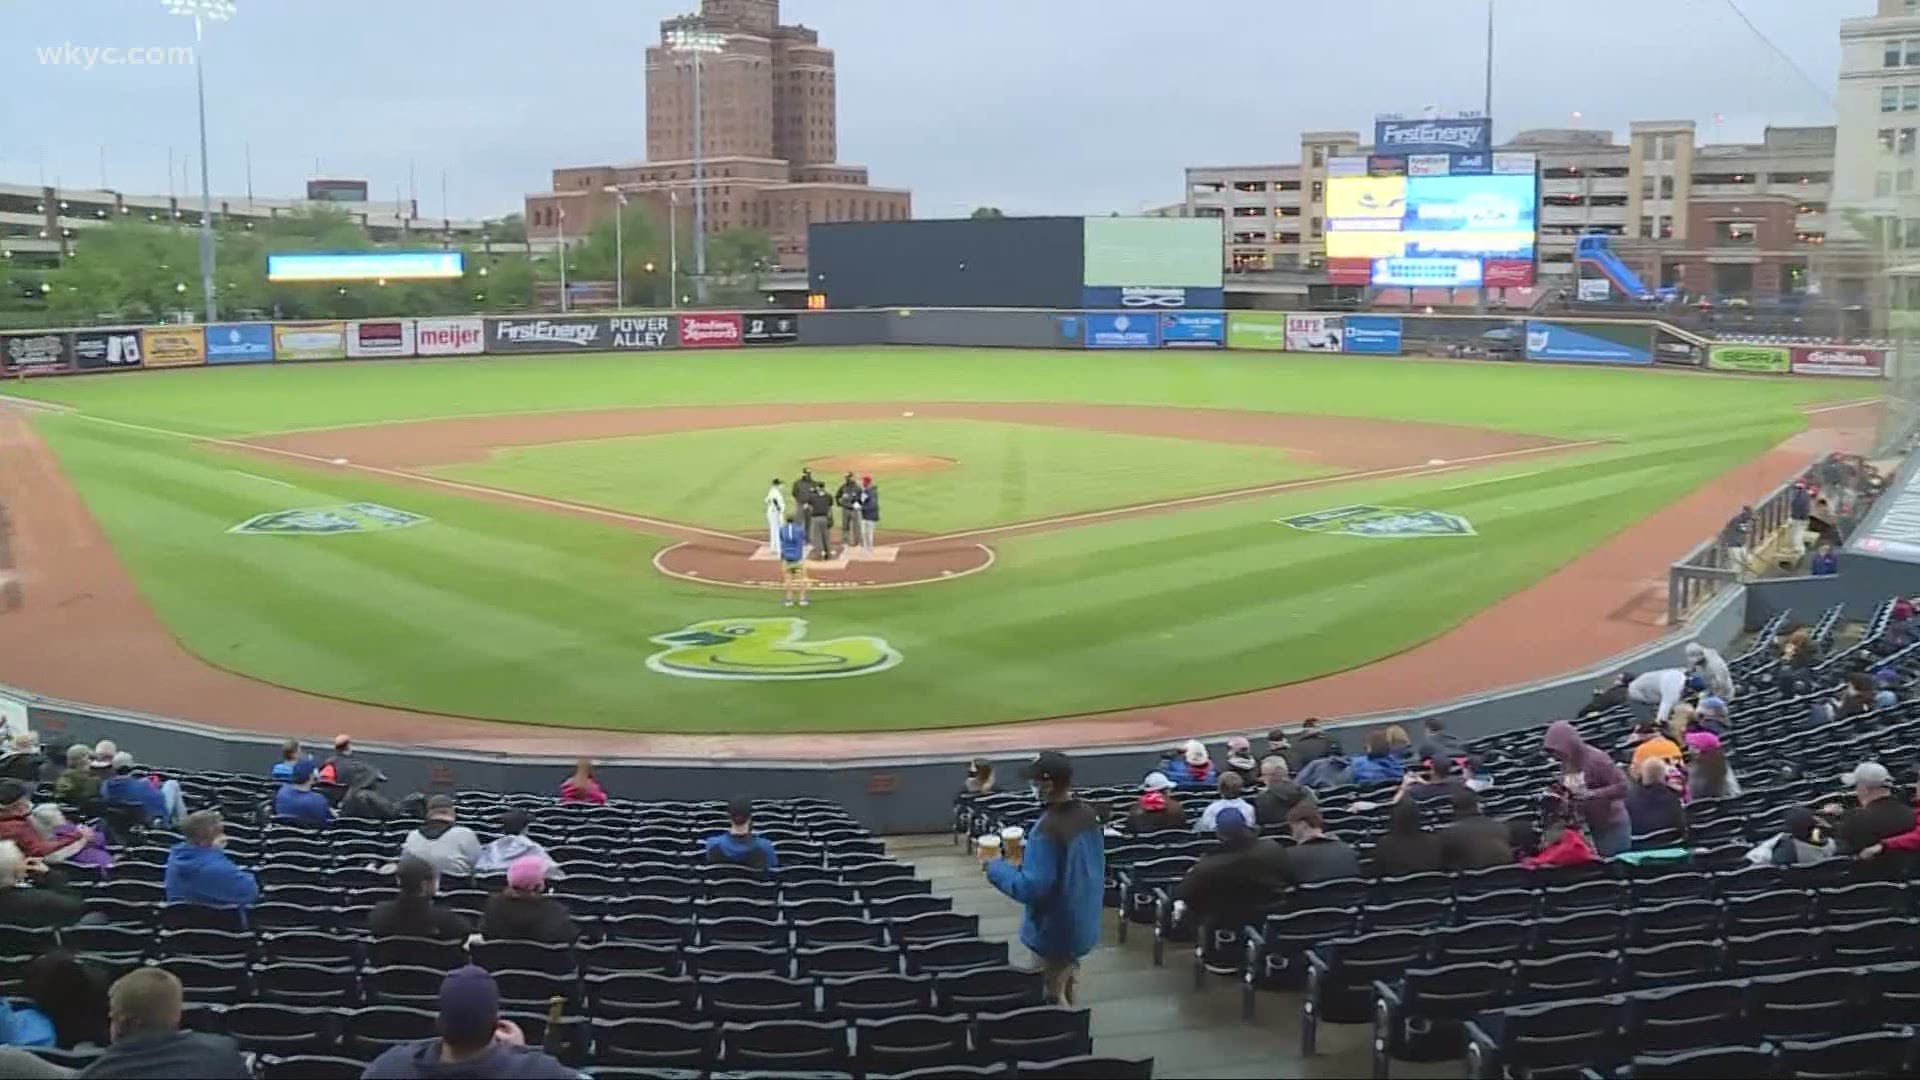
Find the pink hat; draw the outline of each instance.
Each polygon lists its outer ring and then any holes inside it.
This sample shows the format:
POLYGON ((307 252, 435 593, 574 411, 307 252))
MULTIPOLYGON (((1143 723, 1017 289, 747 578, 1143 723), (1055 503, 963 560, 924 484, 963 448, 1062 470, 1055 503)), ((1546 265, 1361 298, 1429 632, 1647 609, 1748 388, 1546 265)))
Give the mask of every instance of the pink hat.
POLYGON ((507 872, 507 885, 515 890, 530 891, 541 888, 544 884, 546 876, 546 861, 537 855, 525 855, 513 861, 509 866, 507 872))
POLYGON ((1709 731, 1697 729, 1686 732, 1684 739, 1686 746, 1696 752, 1720 749, 1722 744, 1718 736, 1709 731))

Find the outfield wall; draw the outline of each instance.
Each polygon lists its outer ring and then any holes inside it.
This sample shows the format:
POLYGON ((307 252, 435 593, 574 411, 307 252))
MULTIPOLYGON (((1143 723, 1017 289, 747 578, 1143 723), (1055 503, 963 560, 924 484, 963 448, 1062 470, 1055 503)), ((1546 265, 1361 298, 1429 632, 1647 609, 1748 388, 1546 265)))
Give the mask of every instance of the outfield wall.
POLYGON ((1085 349, 1218 349, 1377 356, 1438 356, 1530 362, 1697 367, 1759 374, 1884 378, 1886 350, 1837 346, 1673 345, 1661 324, 1645 320, 1547 319, 1494 316, 1148 309, 900 308, 851 310, 658 312, 224 323, 180 326, 54 329, 0 333, 0 372, 9 377, 109 373, 161 368, 297 362, 613 352, 655 353, 716 348, 901 345, 1085 349))

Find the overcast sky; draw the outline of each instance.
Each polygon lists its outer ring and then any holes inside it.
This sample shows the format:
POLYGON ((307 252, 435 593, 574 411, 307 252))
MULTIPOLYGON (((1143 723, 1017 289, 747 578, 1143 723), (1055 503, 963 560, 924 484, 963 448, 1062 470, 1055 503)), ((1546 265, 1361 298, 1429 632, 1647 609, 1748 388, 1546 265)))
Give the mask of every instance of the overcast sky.
MULTIPOLYGON (((1184 165, 1292 161, 1301 129, 1364 128, 1376 112, 1480 107, 1484 33, 1484 0, 818 0, 785 0, 782 17, 814 27, 838 56, 841 160, 868 165, 875 184, 912 188, 916 216, 950 216, 984 204, 1019 213, 1129 212, 1180 199, 1184 165)), ((644 155, 643 51, 664 17, 694 8, 696 0, 239 0, 236 20, 212 27, 204 51, 215 193, 244 193, 248 143, 257 195, 293 196, 313 172, 369 180, 378 199, 406 189, 410 163, 423 214, 439 216, 443 170, 454 217, 495 216, 520 210, 522 193, 546 189, 552 166, 637 160, 644 155)), ((1725 140, 1754 140, 1766 124, 1830 123, 1841 17, 1871 12, 1873 0, 1500 0, 1493 115, 1500 140, 1523 128, 1573 125, 1623 132, 1631 119, 1695 118, 1708 140, 1718 112, 1725 140), (1794 62, 1783 61, 1737 19, 1733 3, 1794 62)), ((169 147, 182 156, 196 145, 192 67, 49 64, 41 49, 192 44, 191 21, 168 15, 161 0, 0 0, 6 93, 0 95, 0 182, 98 186, 105 147, 107 187, 137 193, 167 192, 169 147)))

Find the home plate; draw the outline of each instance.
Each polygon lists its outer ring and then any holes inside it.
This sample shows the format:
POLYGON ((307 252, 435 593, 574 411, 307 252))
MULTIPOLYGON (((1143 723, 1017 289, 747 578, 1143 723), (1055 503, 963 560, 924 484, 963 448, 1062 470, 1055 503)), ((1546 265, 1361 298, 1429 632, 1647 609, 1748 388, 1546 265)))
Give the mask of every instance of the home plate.
POLYGON ((349 463, 349 459, 342 457, 336 457, 331 459, 331 463, 337 465, 344 465, 349 463))
MULTIPOLYGON (((859 549, 847 549, 835 558, 830 560, 807 559, 806 564, 810 570, 844 570, 853 562, 878 562, 891 563, 897 561, 898 547, 893 545, 876 546, 871 552, 859 549)), ((759 545, 748 558, 750 562, 773 562, 780 560, 770 545, 759 545)))
POLYGON ((1436 458, 1428 460, 1427 464, 1433 466, 1444 465, 1448 463, 1447 459, 1440 459, 1436 458))

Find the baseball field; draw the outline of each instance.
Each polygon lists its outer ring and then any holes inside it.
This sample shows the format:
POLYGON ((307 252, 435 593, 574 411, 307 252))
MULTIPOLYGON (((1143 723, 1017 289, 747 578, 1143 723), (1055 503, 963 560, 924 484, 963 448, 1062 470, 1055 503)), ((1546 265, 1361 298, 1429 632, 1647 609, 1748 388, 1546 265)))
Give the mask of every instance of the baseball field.
MULTIPOLYGON (((29 420, 109 544, 83 557, 118 561, 171 634, 204 661, 267 683, 352 700, 485 719, 656 732, 870 731, 987 724, 1159 704, 1274 686, 1366 664, 1434 637, 1806 427, 1805 409, 1862 396, 1847 382, 1580 367, 1282 355, 798 348, 710 354, 274 365, 18 382, 4 393, 45 403, 29 420), (725 575, 765 533, 760 499, 774 476, 789 483, 804 464, 835 485, 845 471, 872 471, 884 497, 880 541, 900 554, 890 587, 822 588, 804 611, 725 575)), ((6 680, 32 688, 31 670, 6 670, 6 680)))

